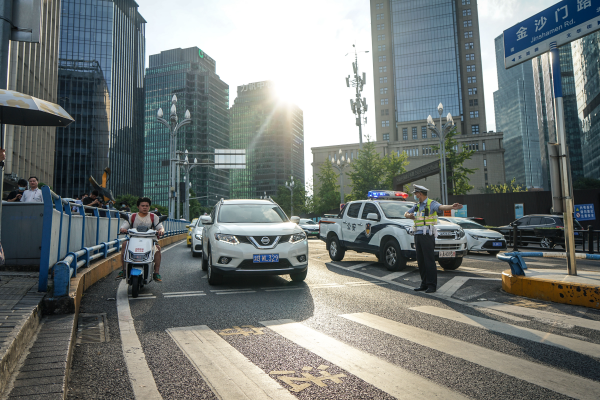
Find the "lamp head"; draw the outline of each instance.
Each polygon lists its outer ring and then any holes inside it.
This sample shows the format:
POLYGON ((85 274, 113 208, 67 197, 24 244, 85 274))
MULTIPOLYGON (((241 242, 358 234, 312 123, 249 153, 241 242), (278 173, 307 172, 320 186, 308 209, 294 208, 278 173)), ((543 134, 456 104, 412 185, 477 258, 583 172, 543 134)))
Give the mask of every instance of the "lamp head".
POLYGON ((438 106, 438 112, 440 116, 442 115, 443 111, 443 106, 441 102, 438 106))
POLYGON ((173 95, 172 100, 172 104, 176 104, 177 102, 177 96, 175 95, 173 95))
POLYGON ((337 165, 340 166, 340 163, 341 165, 339 158, 337 161, 337 165))
POLYGON ((339 154, 341 155, 342 154, 342 150, 340 148, 339 150, 339 154))
POLYGON ((429 115, 427 119, 428 126, 429 125, 435 125, 433 121, 433 119, 431 115, 429 115))
POLYGON ((176 107, 174 103, 173 103, 170 110, 170 115, 172 116, 176 116, 176 107))
POLYGON ((191 115, 189 111, 190 110, 186 110, 185 115, 185 119, 190 119, 191 117, 191 115))
POLYGON ((447 116, 447 120, 450 124, 451 126, 454 125, 453 119, 451 113, 448 113, 447 116))
POLYGON ((198 162, 197 158, 195 158, 194 161, 195 164, 199 163, 198 162))
POLYGON ((163 114, 164 116, 162 108, 159 108, 157 112, 157 117, 159 118, 163 118, 163 114))
POLYGON ((188 150, 186 148, 185 150, 185 154, 187 155, 188 154, 188 150))

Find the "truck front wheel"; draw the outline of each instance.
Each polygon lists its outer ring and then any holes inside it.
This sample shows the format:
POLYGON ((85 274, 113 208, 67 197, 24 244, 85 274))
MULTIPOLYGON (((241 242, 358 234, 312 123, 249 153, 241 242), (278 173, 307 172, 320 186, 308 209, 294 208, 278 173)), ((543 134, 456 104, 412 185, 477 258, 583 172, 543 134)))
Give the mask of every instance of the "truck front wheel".
POLYGON ((382 255, 380 258, 383 263, 389 271, 398 271, 402 270, 406 267, 407 263, 407 259, 401 255, 401 250, 399 245, 396 240, 390 239, 383 247, 382 255))
POLYGON ((445 270, 455 270, 459 268, 462 263, 463 258, 459 257, 454 259, 444 260, 445 261, 440 260, 438 261, 441 267, 445 270))
POLYGON ((341 261, 344 257, 345 253, 345 249, 343 249, 337 237, 338 236, 333 236, 328 239, 328 241, 329 255, 332 261, 341 261))

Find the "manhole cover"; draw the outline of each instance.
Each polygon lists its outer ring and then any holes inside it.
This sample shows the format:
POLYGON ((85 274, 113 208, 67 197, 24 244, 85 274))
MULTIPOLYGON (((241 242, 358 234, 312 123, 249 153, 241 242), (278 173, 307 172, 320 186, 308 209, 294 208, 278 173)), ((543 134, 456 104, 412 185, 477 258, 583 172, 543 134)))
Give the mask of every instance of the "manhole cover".
POLYGON ((92 314, 80 313, 78 319, 77 344, 90 343, 100 343, 109 341, 108 328, 106 321, 106 313, 98 314, 92 314))

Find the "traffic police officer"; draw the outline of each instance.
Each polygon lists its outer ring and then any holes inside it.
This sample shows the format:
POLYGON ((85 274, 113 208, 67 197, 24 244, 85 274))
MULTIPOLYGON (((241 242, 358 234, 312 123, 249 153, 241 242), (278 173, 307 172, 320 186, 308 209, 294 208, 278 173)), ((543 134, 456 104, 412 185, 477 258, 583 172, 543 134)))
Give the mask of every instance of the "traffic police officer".
POLYGON ((437 216, 438 211, 462 209, 462 205, 458 203, 451 205, 442 205, 436 201, 428 198, 427 195, 428 189, 423 186, 413 184, 414 188, 413 192, 416 203, 410 210, 405 213, 405 217, 415 221, 414 232, 414 240, 415 244, 417 261, 421 278, 421 285, 414 291, 424 291, 427 293, 432 293, 436 291, 437 283, 437 269, 435 263, 435 239, 437 235, 437 231, 435 227, 438 221, 437 216))

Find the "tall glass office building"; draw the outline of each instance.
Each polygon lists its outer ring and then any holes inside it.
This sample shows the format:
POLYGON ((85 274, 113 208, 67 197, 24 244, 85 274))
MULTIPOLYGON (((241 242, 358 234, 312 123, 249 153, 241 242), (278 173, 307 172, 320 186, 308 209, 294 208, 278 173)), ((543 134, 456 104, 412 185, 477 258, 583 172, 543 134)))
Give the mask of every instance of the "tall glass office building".
POLYGON ((483 83, 477 4, 476 0, 371 0, 372 37, 377 141, 383 140, 395 145, 399 142, 428 138, 431 132, 422 129, 428 116, 438 117, 437 109, 439 102, 444 105, 443 117, 451 113, 459 131, 464 134, 478 134, 486 131, 483 83))
POLYGON ((532 62, 528 61, 506 70, 504 66, 504 57, 503 34, 495 39, 495 45, 498 81, 498 90, 494 92, 494 101, 496 129, 504 134, 503 144, 505 149, 504 158, 506 179, 509 181, 515 178, 516 182, 530 188, 542 188, 542 174, 538 128, 532 62))
POLYGON ((574 79, 577 96, 578 118, 581 130, 582 165, 584 176, 598 179, 600 175, 600 33, 596 32, 572 43, 574 70, 574 79))
MULTIPOLYGON (((550 190, 550 180, 547 144, 551 142, 557 143, 552 71, 550 53, 546 53, 532 60, 536 105, 537 120, 542 172, 542 185, 545 190, 550 190)), ((559 52, 564 106, 565 130, 569 151, 572 180, 576 181, 584 176, 582 155, 581 134, 577 110, 577 96, 575 88, 574 72, 571 45, 567 44, 559 48, 559 52)))
MULTIPOLYGON (((157 121, 157 110, 162 107, 167 120, 173 95, 178 97, 177 107, 179 119, 183 117, 186 109, 190 111, 192 123, 181 128, 178 133, 178 151, 213 153, 215 149, 229 149, 229 86, 216 74, 216 61, 197 47, 163 51, 159 54, 151 55, 145 78, 146 95, 145 108, 145 167, 144 194, 150 197, 156 203, 167 206, 169 189, 169 130, 157 121)), ((203 206, 213 206, 216 200, 229 197, 229 171, 208 166, 199 166, 190 170, 190 181, 194 192, 203 206)), ((208 155, 189 154, 190 161, 196 158, 200 161, 214 162, 214 158, 208 155)))
POLYGON ((305 182, 304 169, 304 145, 303 112, 298 106, 279 100, 272 81, 263 81, 237 87, 237 97, 231 109, 231 148, 246 149, 246 169, 231 170, 231 198, 258 198, 266 193, 269 196, 276 196, 279 187, 285 185, 292 175, 298 187, 304 187, 305 182))
POLYGON ((146 22, 138 11, 138 4, 132 0, 62 0, 58 94, 59 102, 76 120, 69 127, 56 129, 55 191, 64 196, 76 196, 90 190, 89 177, 100 179, 104 168, 110 167, 111 173, 108 185, 115 196, 122 194, 142 195, 144 176, 143 164, 144 124, 143 113, 144 105, 145 27, 146 22))

